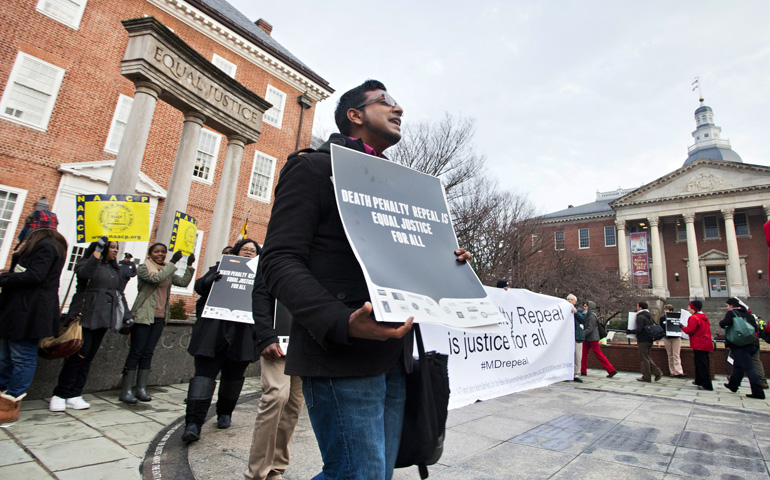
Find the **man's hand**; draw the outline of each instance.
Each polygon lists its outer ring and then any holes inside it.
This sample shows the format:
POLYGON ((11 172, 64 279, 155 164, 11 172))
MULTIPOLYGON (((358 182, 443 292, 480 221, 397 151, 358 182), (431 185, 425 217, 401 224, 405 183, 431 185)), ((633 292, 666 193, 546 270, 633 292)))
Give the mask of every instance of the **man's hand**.
POLYGON ((285 354, 278 343, 273 343, 262 350, 261 355, 263 357, 267 360, 276 360, 280 358, 285 356, 285 354))
POLYGON ((463 263, 470 262, 471 257, 471 253, 462 248, 459 248, 453 252, 455 253, 453 254, 457 255, 457 260, 459 263, 463 263))
POLYGON ((362 307, 351 314, 349 321, 348 336, 355 338, 378 340, 382 341, 393 338, 402 338, 411 329, 413 321, 413 317, 409 317, 404 324, 396 328, 380 323, 371 318, 372 306, 370 302, 366 302, 362 307))
POLYGON ((573 314, 576 313, 577 313, 577 309, 573 306, 572 308, 571 306, 571 310, 573 314))

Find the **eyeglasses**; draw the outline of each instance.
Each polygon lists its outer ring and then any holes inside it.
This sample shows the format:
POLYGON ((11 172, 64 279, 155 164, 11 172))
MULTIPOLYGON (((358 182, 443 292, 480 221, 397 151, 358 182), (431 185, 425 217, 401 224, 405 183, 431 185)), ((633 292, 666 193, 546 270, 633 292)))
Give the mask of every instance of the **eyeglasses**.
POLYGON ((361 109, 365 107, 382 99, 385 104, 392 108, 397 105, 397 101, 391 96, 387 92, 383 92, 382 94, 375 97, 354 108, 357 110, 361 109))
POLYGON ((250 253, 257 253, 257 249, 253 248, 241 248, 240 250, 241 252, 250 253))

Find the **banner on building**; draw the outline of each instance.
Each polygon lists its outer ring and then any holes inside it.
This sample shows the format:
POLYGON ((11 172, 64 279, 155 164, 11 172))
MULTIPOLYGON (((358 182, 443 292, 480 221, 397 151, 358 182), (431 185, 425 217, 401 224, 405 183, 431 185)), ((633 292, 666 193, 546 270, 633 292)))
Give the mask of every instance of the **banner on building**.
POLYGON ((630 236, 631 255, 633 276, 633 284, 639 286, 650 286, 649 262, 648 251, 648 243, 647 232, 632 232, 630 236))
POLYGON ((450 399, 450 409, 464 406, 479 400, 485 400, 521 391, 542 387, 574 378, 574 358, 575 338, 572 305, 565 300, 520 289, 507 290, 485 287, 490 298, 498 307, 502 317, 500 324, 466 329, 456 329, 434 324, 420 324, 426 351, 435 350, 449 355, 450 399))
POLYGON ((121 195, 98 194, 94 195, 76 195, 76 243, 86 243, 95 241, 99 238, 105 236, 112 241, 149 241, 149 215, 150 197, 143 195, 121 195))
POLYGON ((186 257, 194 253, 196 244, 197 226, 197 220, 191 216, 183 212, 175 211, 174 224, 169 245, 169 250, 174 252, 178 251, 183 253, 186 257))
POLYGON ((459 328, 497 324, 502 317, 469 264, 460 264, 453 253, 458 247, 443 188, 439 179, 398 164, 336 145, 332 145, 332 166, 334 186, 339 212, 349 241, 363 270, 377 321, 404 322, 409 316, 422 323, 437 323, 459 328))
POLYGON ((223 277, 219 280, 214 282, 211 289, 202 313, 203 317, 236 322, 253 324, 252 307, 252 296, 253 284, 258 263, 259 257, 251 258, 228 255, 223 255, 220 261, 218 271, 223 277))

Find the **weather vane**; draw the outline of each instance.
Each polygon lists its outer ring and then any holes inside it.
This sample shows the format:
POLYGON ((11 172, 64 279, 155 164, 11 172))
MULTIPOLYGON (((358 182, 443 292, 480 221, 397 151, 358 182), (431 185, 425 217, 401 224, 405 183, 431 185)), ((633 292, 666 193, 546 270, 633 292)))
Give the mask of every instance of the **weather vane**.
POLYGON ((695 77, 695 79, 692 83, 692 91, 698 90, 699 94, 699 101, 703 104, 704 100, 702 93, 701 87, 699 83, 699 77, 695 77))

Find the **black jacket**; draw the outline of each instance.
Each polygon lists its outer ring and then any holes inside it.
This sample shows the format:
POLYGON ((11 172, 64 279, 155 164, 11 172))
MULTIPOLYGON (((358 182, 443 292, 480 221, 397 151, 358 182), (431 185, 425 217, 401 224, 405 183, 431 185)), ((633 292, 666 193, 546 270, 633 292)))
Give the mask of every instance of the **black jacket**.
POLYGON ((275 298, 268 291, 265 285, 262 274, 262 265, 261 261, 257 268, 252 295, 252 312, 255 325, 257 350, 259 354, 268 346, 279 341, 277 334, 274 328, 275 298))
MULTIPOLYGON (((81 313, 81 326, 92 330, 104 328, 108 328, 113 325, 119 304, 123 300, 121 286, 120 271, 116 263, 104 263, 92 255, 87 258, 80 259, 75 266, 74 270, 77 276, 77 290, 70 303, 68 319, 72 319, 81 313)), ((124 303, 124 313, 128 310, 124 303)))
POLYGON ((65 260, 58 256, 53 240, 47 238, 40 241, 28 257, 14 257, 9 272, 0 274, 0 328, 0 338, 12 340, 34 340, 57 334, 59 330, 59 279, 65 260), (27 270, 14 274, 14 268, 18 265, 27 270))
POLYGON ((217 262, 207 273, 195 282, 194 288, 199 297, 196 303, 196 312, 197 320, 193 327, 188 353, 194 356, 205 357, 224 357, 237 361, 245 361, 254 362, 258 357, 255 353, 255 330, 254 325, 243 323, 203 317, 202 313, 211 290, 217 273, 219 263, 217 262))
POLYGON ((312 376, 371 376, 389 371, 403 355, 406 363, 411 362, 411 348, 403 349, 405 344, 411 347, 411 334, 402 339, 380 341, 348 338, 348 317, 370 299, 363 272, 346 237, 338 211, 332 181, 330 142, 363 152, 363 143, 339 134, 334 134, 317 152, 300 151, 290 155, 282 170, 275 191, 275 199, 261 260, 264 280, 268 289, 292 314, 291 343, 287 356, 285 373, 289 375, 312 376))
POLYGON ((649 311, 645 309, 637 312, 636 321, 636 329, 631 330, 627 330, 628 333, 633 333, 637 335, 637 343, 653 343, 652 337, 648 335, 644 328, 646 326, 655 324, 651 316, 649 311))

